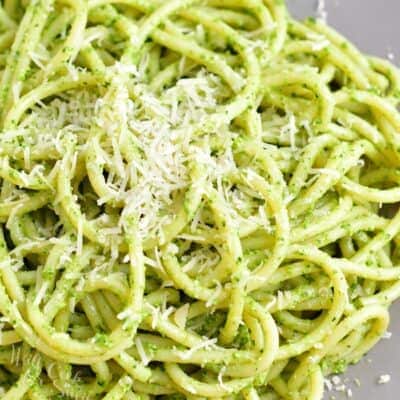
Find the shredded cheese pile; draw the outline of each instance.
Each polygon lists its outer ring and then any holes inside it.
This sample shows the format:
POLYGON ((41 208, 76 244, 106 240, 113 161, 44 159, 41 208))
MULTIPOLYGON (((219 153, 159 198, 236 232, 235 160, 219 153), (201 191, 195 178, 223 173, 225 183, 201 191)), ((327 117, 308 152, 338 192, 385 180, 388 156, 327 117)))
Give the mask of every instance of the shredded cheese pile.
MULTIPOLYGON (((400 296, 400 241, 399 182, 400 72, 386 61, 366 56, 321 21, 309 20, 302 23, 290 19, 283 1, 275 0, 148 0, 75 0, 60 2, 52 0, 4 1, 0 8, 0 391, 2 400, 75 399, 260 399, 321 400, 325 388, 353 395, 337 375, 356 362, 385 334, 389 321, 388 306, 400 296)), ((382 375, 378 383, 388 383, 390 375, 382 375)))

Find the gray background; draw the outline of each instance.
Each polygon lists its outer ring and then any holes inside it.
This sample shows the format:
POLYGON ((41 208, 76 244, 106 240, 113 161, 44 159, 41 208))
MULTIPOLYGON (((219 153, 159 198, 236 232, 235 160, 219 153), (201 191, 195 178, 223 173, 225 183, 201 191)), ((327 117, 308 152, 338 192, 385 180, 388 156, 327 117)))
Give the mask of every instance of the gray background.
MULTIPOLYGON (((391 52, 394 58, 393 62, 400 66, 400 0, 325 0, 326 9, 328 13, 328 23, 334 27, 356 44, 365 52, 387 58, 391 52)), ((393 333, 391 339, 382 339, 378 345, 356 366, 349 369, 345 376, 350 380, 345 385, 353 390, 353 400, 395 400, 400 399, 400 301, 391 308, 392 321, 389 331, 393 333), (377 382, 381 374, 391 374, 391 381, 384 385, 378 385, 377 382), (361 388, 354 384, 353 378, 358 378, 361 382, 361 388)), ((311 15, 315 17, 318 0, 287 0, 288 5, 294 15, 298 18, 303 18, 311 15)), ((326 400, 334 396, 337 400, 347 398, 346 394, 333 391, 327 393, 326 400)))

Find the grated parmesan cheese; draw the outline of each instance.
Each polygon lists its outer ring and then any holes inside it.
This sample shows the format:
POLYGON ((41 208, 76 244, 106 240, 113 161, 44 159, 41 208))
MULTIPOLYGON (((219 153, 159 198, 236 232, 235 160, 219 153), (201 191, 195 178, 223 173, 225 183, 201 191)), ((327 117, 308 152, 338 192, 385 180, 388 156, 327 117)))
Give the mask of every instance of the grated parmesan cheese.
POLYGON ((326 388, 328 391, 332 391, 333 387, 333 385, 330 379, 324 379, 324 384, 326 388))
POLYGON ((392 332, 387 331, 387 332, 384 333, 382 337, 384 339, 390 339, 392 336, 392 332))
POLYGON ((204 349, 210 349, 216 346, 217 341, 216 337, 211 339, 205 338, 204 340, 196 345, 193 346, 189 349, 185 351, 181 351, 179 352, 182 359, 186 360, 192 357, 193 353, 194 353, 199 350, 204 349))
POLYGON ((317 17, 326 23, 328 18, 328 13, 326 9, 326 7, 325 0, 318 0, 316 14, 317 12, 317 17))
POLYGON ((39 306, 46 294, 46 293, 48 286, 48 282, 46 282, 42 284, 34 300, 34 304, 35 306, 39 306))
POLYGON ((281 128, 281 133, 283 136, 287 136, 289 137, 289 141, 292 151, 294 151, 297 149, 296 142, 296 135, 298 131, 298 129, 296 123, 296 119, 294 115, 290 113, 288 123, 281 128))
POLYGON ((150 360, 147 355, 144 349, 142 342, 139 337, 136 336, 135 341, 136 348, 138 352, 142 362, 144 366, 147 366, 150 362, 150 360))
POLYGON ((332 376, 331 380, 334 385, 339 385, 341 382, 341 378, 339 376, 335 375, 333 376, 332 376))
POLYGON ((219 372, 218 375, 217 379, 220 387, 224 390, 226 391, 230 391, 230 388, 228 386, 224 384, 223 380, 223 376, 226 370, 226 368, 224 365, 219 372))
POLYGON ((378 384, 380 384, 380 385, 389 383, 391 379, 391 376, 388 374, 385 374, 381 375, 378 379, 378 384))

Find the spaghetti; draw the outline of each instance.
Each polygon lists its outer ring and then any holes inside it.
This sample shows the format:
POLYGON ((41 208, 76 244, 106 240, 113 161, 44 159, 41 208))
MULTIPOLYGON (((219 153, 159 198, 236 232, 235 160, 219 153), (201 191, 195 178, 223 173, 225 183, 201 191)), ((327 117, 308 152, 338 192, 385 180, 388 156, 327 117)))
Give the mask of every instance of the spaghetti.
POLYGON ((344 371, 348 364, 357 362, 385 333, 389 320, 388 307, 400 294, 400 236, 399 187, 400 73, 386 61, 362 55, 354 46, 320 21, 296 22, 288 16, 284 2, 277 0, 88 0, 5 0, 0 8, 0 314, 0 382, 3 400, 80 399, 132 400, 137 399, 322 399, 324 376, 344 371))

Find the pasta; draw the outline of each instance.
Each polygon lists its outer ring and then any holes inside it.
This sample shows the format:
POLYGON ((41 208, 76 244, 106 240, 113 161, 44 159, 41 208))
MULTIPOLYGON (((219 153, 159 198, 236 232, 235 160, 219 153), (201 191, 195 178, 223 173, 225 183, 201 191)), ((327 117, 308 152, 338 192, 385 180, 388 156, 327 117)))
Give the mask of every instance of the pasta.
POLYGON ((391 63, 361 54, 353 45, 319 20, 294 21, 281 0, 5 0, 0 8, 0 327, 0 377, 2 400, 83 399, 127 400, 140 399, 323 399, 324 376, 343 372, 349 364, 356 363, 385 333, 389 321, 388 306, 400 296, 400 214, 396 205, 400 200, 400 112, 400 73, 391 63))

